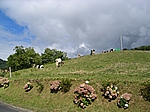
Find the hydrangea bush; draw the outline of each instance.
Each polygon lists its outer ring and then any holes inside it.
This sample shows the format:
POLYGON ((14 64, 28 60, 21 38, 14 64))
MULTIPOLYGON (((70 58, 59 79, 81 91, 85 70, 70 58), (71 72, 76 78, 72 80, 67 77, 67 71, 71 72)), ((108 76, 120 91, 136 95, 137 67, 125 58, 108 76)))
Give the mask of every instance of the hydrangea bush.
POLYGON ((0 77, 0 87, 3 87, 4 89, 8 87, 9 86, 9 82, 8 78, 0 77))
POLYGON ((108 85, 102 89, 103 95, 103 96, 109 100, 109 101, 113 100, 117 98, 119 94, 118 87, 113 85, 114 84, 109 84, 111 85, 108 85))
POLYGON ((117 103, 118 107, 123 108, 125 109, 129 107, 129 102, 125 99, 122 97, 121 96, 117 103))
POLYGON ((74 101, 72 101, 80 107, 84 109, 85 108, 94 101, 97 97, 97 94, 96 96, 95 91, 93 87, 87 84, 83 83, 84 84, 80 84, 76 89, 75 87, 74 94, 74 101))
POLYGON ((129 106, 129 101, 131 100, 132 94, 126 93, 125 93, 124 94, 123 93, 119 99, 118 98, 117 105, 120 109, 121 108, 127 109, 129 106))
POLYGON ((51 93, 58 93, 56 92, 60 91, 65 93, 69 91, 71 86, 72 86, 71 81, 71 79, 70 81, 67 77, 66 79, 62 79, 62 81, 58 80, 57 80, 50 82, 50 89, 51 93))
POLYGON ((33 87, 33 86, 31 82, 27 82, 24 86, 23 88, 24 88, 26 92, 30 91, 33 87))
POLYGON ((51 93, 57 93, 60 89, 61 91, 61 85, 60 87, 61 81, 57 80, 54 81, 51 81, 50 84, 50 89, 51 93))

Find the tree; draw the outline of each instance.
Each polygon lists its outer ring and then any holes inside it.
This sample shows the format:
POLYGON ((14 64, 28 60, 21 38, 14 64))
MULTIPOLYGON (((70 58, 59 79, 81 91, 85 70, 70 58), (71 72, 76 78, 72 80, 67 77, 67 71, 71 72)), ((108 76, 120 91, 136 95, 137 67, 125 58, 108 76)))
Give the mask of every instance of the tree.
POLYGON ((57 49, 52 49, 52 50, 48 48, 46 48, 44 52, 41 56, 37 53, 35 51, 33 48, 34 47, 25 48, 22 46, 17 46, 13 49, 15 52, 15 53, 9 56, 8 59, 7 65, 12 68, 12 71, 21 70, 19 69, 24 69, 32 67, 33 63, 34 64, 38 65, 37 64, 51 63, 55 62, 56 57, 57 58, 61 58, 63 60, 68 59, 67 57, 67 53, 60 51, 55 50, 57 49))
POLYGON ((42 62, 44 63, 53 62, 54 61, 53 56, 53 54, 52 50, 51 50, 48 48, 47 47, 42 55, 42 62))
POLYGON ((26 61, 27 59, 26 63, 29 64, 26 66, 30 67, 34 64, 41 64, 41 58, 39 54, 35 52, 35 50, 31 47, 27 48, 25 50, 25 56, 26 54, 25 58, 27 58, 26 61))
POLYGON ((5 60, 0 59, 0 69, 8 69, 7 65, 5 60))
POLYGON ((26 48, 25 48, 22 46, 17 46, 12 50, 15 50, 15 54, 10 55, 8 58, 8 63, 7 61, 8 67, 9 65, 12 69, 12 71, 20 70, 21 69, 25 69, 31 67, 33 63, 38 64, 36 63, 40 63, 41 59, 39 54, 35 52, 35 51, 32 47, 26 48))
POLYGON ((23 46, 17 46, 13 49, 17 55, 21 55, 19 54, 25 53, 25 50, 23 46))
POLYGON ((145 50, 143 51, 147 50, 146 51, 150 50, 150 45, 148 46, 142 46, 131 49, 132 50, 145 50))
POLYGON ((52 50, 48 48, 47 47, 42 55, 42 62, 45 63, 54 63, 55 61, 55 59, 60 58, 63 60, 69 59, 67 57, 67 53, 65 52, 55 50, 57 49, 52 49, 52 50))

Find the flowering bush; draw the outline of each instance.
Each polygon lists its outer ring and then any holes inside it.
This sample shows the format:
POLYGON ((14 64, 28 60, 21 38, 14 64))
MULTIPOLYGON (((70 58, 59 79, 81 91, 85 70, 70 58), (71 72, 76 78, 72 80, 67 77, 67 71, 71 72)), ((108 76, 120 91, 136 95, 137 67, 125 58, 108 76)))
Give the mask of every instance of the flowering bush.
POLYGON ((118 99, 117 103, 118 107, 126 109, 129 107, 129 101, 131 100, 132 94, 127 93, 123 93, 125 94, 122 94, 120 98, 118 99))
POLYGON ((114 84, 111 84, 109 85, 105 88, 102 90, 103 94, 104 97, 109 99, 109 101, 113 100, 117 98, 119 94, 118 87, 113 85, 114 84))
POLYGON ((50 89, 51 93, 57 93, 61 88, 60 83, 61 85, 61 81, 57 80, 55 81, 50 82, 50 89))
POLYGON ((127 107, 128 109, 129 103, 129 102, 122 97, 121 96, 117 103, 118 107, 126 109, 127 107))
POLYGON ((80 107, 84 109, 85 107, 86 109, 86 105, 87 106, 93 102, 97 97, 97 95, 93 93, 95 93, 95 91, 92 86, 91 86, 87 84, 84 83, 80 85, 74 90, 74 101, 72 101, 80 107))
POLYGON ((8 87, 9 86, 9 82, 8 78, 0 77, 0 87, 3 87, 4 89, 8 87))
POLYGON ((23 89, 24 88, 26 92, 30 91, 33 87, 32 83, 28 82, 24 85, 23 89))
POLYGON ((70 80, 66 78, 67 79, 62 79, 62 81, 57 80, 50 82, 50 87, 51 93, 56 93, 61 90, 61 92, 64 92, 65 93, 69 91, 71 86, 72 86, 71 81, 72 80, 70 80))

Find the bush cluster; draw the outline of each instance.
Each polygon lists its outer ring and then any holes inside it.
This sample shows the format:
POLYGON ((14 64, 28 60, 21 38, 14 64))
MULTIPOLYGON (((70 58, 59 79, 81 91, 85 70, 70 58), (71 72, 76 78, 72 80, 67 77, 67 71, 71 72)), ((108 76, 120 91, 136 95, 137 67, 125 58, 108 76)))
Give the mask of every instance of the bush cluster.
POLYGON ((0 77, 0 87, 3 87, 4 89, 8 87, 9 86, 9 82, 8 78, 0 77))
POLYGON ((124 93, 124 95, 123 93, 119 99, 118 98, 117 105, 120 109, 121 108, 127 109, 129 106, 129 101, 131 100, 132 94, 128 93, 124 93))
MULTIPOLYGON (((113 84, 108 82, 104 82, 103 85, 104 88, 101 89, 102 94, 106 99, 107 97, 108 101, 115 100, 118 96, 119 94, 118 87, 113 84)), ((117 105, 120 109, 121 108, 127 109, 129 106, 129 101, 131 100, 132 94, 128 93, 124 93, 124 95, 123 93, 117 101, 117 105)))
POLYGON ((36 88, 37 86, 37 90, 40 94, 43 90, 44 88, 44 85, 38 81, 36 81, 37 85, 36 88))
MULTIPOLYGON (((89 81, 85 81, 85 83, 81 84, 76 88, 75 87, 74 94, 74 98, 73 102, 79 106, 80 107, 84 109, 85 108, 89 105, 96 99, 97 99, 97 94, 96 96, 95 91, 93 87, 89 85, 89 81)), ((61 91, 65 93, 69 91, 71 86, 72 86, 71 82, 72 81, 66 78, 61 81, 59 80, 51 81, 50 84, 50 89, 51 93, 56 93, 61 90, 61 91)), ((101 89, 102 95, 106 98, 110 100, 108 101, 115 100, 118 96, 119 94, 118 87, 111 83, 106 82, 102 84, 104 88, 101 89)), ((129 101, 131 100, 132 94, 128 93, 125 93, 121 95, 120 98, 118 98, 117 102, 117 106, 121 108, 127 109, 129 106, 129 101)), ((142 83, 143 87, 141 90, 141 94, 144 99, 148 101, 150 101, 150 81, 149 81, 142 83)), ((5 88, 9 86, 9 80, 6 78, 0 77, 0 87, 4 87, 5 88)), ((24 88, 26 92, 30 91, 33 87, 32 83, 30 81, 26 83, 23 88, 24 88)), ((44 88, 44 85, 38 81, 36 81, 37 85, 37 90, 40 94, 44 88)))
POLYGON ((61 90, 61 86, 60 85, 61 81, 57 80, 53 81, 51 81, 50 84, 50 89, 51 93, 56 93, 61 90))
POLYGON ((93 87, 87 84, 83 83, 84 84, 80 84, 76 89, 75 87, 74 94, 74 101, 73 102, 78 105, 78 106, 82 108, 86 108, 86 106, 87 106, 93 102, 97 97, 97 94, 96 96, 95 91, 93 87))
POLYGON ((109 99, 109 101, 113 100, 117 98, 119 94, 118 87, 113 85, 114 84, 110 84, 109 86, 108 84, 106 88, 105 86, 102 90, 103 94, 102 94, 105 98, 109 99))
POLYGON ((150 102, 150 81, 146 81, 148 82, 144 82, 143 85, 142 83, 143 87, 141 90, 141 94, 144 99, 145 100, 150 102))
POLYGON ((65 93, 69 91, 71 86, 72 86, 71 81, 71 79, 70 81, 67 77, 66 79, 62 79, 62 81, 58 80, 52 81, 50 83, 50 89, 51 93, 58 93, 56 92, 60 91, 65 93))
POLYGON ((118 107, 126 109, 127 107, 128 109, 129 103, 126 99, 125 99, 122 97, 121 96, 117 103, 118 107))
POLYGON ((26 92, 30 91, 33 87, 33 86, 31 82, 27 82, 24 86, 23 88, 24 88, 26 92))
POLYGON ((67 77, 66 79, 62 79, 60 86, 61 86, 61 91, 65 93, 69 91, 71 86, 72 86, 71 81, 71 79, 70 81, 67 77))

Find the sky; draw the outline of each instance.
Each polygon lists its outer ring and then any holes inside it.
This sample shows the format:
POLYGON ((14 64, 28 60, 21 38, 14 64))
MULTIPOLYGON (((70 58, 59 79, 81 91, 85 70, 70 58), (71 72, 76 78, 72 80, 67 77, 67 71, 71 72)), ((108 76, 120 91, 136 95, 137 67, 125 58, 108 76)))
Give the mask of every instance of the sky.
POLYGON ((14 50, 15 46, 32 47, 34 48, 36 52, 40 54, 43 53, 46 48, 55 49, 62 51, 67 52, 67 56, 71 58, 77 57, 78 54, 83 55, 89 55, 91 49, 95 49, 95 53, 100 53, 104 50, 108 50, 112 48, 120 48, 120 36, 122 37, 123 47, 129 49, 137 47, 144 45, 150 45, 150 0, 0 0, 0 59, 6 60, 10 55, 14 54, 14 50))

